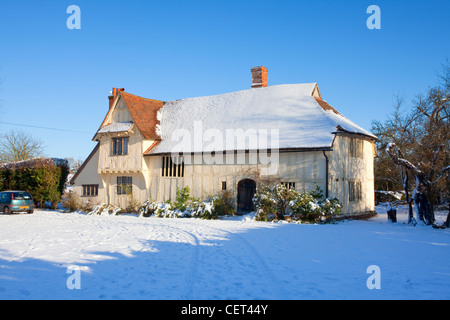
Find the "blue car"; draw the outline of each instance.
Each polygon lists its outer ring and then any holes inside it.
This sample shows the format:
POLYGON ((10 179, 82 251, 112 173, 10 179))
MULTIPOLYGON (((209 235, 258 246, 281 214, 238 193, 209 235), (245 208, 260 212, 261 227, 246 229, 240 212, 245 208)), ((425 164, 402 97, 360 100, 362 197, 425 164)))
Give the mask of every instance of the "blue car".
POLYGON ((4 212, 4 214, 10 214, 14 212, 26 212, 30 214, 34 213, 35 204, 32 196, 28 192, 22 191, 6 191, 4 192, 0 192, 0 212, 4 212))

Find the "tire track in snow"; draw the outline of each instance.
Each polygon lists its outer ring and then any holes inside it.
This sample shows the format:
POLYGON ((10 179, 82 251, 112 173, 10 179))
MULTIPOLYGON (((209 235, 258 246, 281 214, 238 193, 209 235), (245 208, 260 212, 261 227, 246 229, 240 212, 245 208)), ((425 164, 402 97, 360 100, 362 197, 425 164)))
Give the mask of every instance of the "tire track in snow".
MULTIPOLYGON (((234 298, 257 298, 281 299, 286 296, 283 292, 281 284, 258 251, 249 241, 236 232, 212 226, 206 221, 199 222, 184 220, 181 225, 179 220, 166 220, 162 219, 151 225, 161 234, 167 234, 170 243, 175 244, 175 249, 169 247, 168 255, 175 258, 168 261, 179 261, 182 268, 179 273, 178 285, 174 287, 174 291, 168 295, 173 298, 190 300, 195 299, 234 298), (177 242, 181 244, 190 244, 191 248, 189 253, 185 251, 184 246, 176 246, 177 242), (235 266, 242 266, 241 270, 235 266)), ((122 232, 128 232, 128 228, 121 226, 122 232)), ((157 236, 154 240, 159 241, 167 241, 157 236)), ((158 265, 164 268, 164 263, 158 265)), ((148 225, 142 227, 148 229, 148 225)), ((151 238, 146 240, 152 242, 151 238)))
MULTIPOLYGON (((118 239, 127 238, 135 238, 136 227, 141 229, 138 234, 143 235, 149 232, 154 235, 150 238, 144 237, 145 239, 137 240, 143 244, 147 242, 151 244, 160 241, 165 242, 167 241, 163 235, 169 235, 169 239, 175 239, 175 241, 168 241, 174 244, 189 244, 192 248, 190 254, 182 248, 174 250, 170 247, 167 251, 165 247, 161 248, 170 260, 155 260, 153 256, 148 262, 150 264, 157 262, 156 266, 163 269, 162 277, 164 278, 164 272, 165 262, 168 262, 171 268, 178 265, 173 265, 174 261, 179 261, 183 267, 179 273, 181 281, 176 277, 171 278, 176 280, 174 291, 167 291, 162 293, 164 299, 184 299, 189 300, 193 297, 195 290, 195 280, 197 276, 197 269, 199 257, 199 240, 197 236, 181 228, 171 225, 171 221, 165 221, 161 220, 155 220, 157 223, 138 225, 119 225, 117 232, 115 235, 118 239), (175 237, 171 236, 173 232, 177 235, 175 237), (182 256, 181 260, 178 256, 182 256)), ((137 268, 131 264, 122 269, 126 277, 130 278, 128 287, 134 286, 133 281, 137 280, 134 274, 137 268), (125 273, 126 270, 130 274, 125 273)), ((129 252, 130 254, 137 249, 127 245, 120 248, 115 248, 114 252, 129 252)), ((136 292, 137 296, 146 294, 144 293, 136 292)), ((105 298, 105 294, 101 294, 98 298, 105 298)), ((161 284, 157 284, 157 288, 161 288, 161 284)), ((102 225, 102 228, 109 227, 102 225)), ((140 291, 145 291, 143 287, 140 291)), ((158 245, 154 248, 158 249, 158 245)))
POLYGON ((195 290, 195 283, 197 278, 197 274, 199 258, 199 254, 200 242, 197 236, 187 231, 180 228, 165 224, 162 224, 163 227, 173 229, 184 234, 188 235, 191 241, 187 239, 189 243, 193 246, 193 249, 190 262, 186 272, 185 281, 186 293, 180 296, 182 299, 191 300, 194 294, 195 290))
MULTIPOLYGON (((285 297, 284 292, 281 281, 279 281, 275 275, 266 263, 264 258, 260 255, 255 247, 249 242, 236 232, 231 232, 227 230, 221 228, 213 227, 209 225, 204 224, 192 223, 194 225, 219 231, 224 233, 230 235, 230 240, 233 238, 238 239, 238 241, 242 243, 249 253, 246 257, 252 256, 254 264, 258 267, 260 276, 259 279, 264 280, 269 286, 271 290, 270 291, 274 296, 269 299, 281 299, 285 297)), ((239 261, 240 256, 243 256, 241 252, 234 255, 235 259, 239 261)), ((221 248, 219 245, 217 248, 221 248)))

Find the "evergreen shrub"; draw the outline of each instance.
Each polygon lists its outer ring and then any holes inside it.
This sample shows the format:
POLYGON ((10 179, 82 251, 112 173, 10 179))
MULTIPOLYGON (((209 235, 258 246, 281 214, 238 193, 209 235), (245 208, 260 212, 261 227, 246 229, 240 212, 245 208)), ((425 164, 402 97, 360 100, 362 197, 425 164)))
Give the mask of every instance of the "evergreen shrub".
POLYGON ((0 166, 0 190, 21 190, 29 192, 33 197, 38 207, 44 207, 46 202, 50 202, 52 207, 55 209, 61 198, 69 171, 68 161, 60 159, 40 158, 31 160, 4 164, 0 166))
POLYGON ((286 217, 292 220, 307 222, 323 222, 331 220, 335 216, 339 215, 341 211, 341 204, 337 198, 325 198, 321 189, 317 187, 313 190, 301 193, 282 184, 271 185, 263 185, 259 186, 253 200, 256 208, 255 219, 259 221, 268 221, 285 219, 286 217))

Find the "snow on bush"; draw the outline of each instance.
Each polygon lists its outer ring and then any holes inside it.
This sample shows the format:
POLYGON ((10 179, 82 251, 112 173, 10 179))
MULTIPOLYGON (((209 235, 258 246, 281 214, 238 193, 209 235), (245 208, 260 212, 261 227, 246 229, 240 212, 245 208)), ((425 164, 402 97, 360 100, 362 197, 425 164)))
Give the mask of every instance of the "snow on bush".
POLYGON ((92 211, 88 212, 89 215, 115 215, 119 214, 122 210, 121 208, 113 205, 101 204, 97 205, 93 207, 92 211))
POLYGON ((172 203, 166 202, 162 203, 148 200, 140 207, 139 211, 140 215, 144 217, 148 217, 153 216, 161 218, 183 218, 187 217, 208 218, 212 217, 212 202, 194 201, 186 205, 184 209, 175 208, 172 203))
MULTIPOLYGON (((254 220, 263 221, 283 220, 287 218, 294 221, 311 222, 324 222, 329 220, 341 212, 341 205, 337 198, 325 198, 322 191, 318 187, 314 190, 303 193, 298 192, 281 184, 271 186, 262 184, 258 187, 253 200, 255 207, 254 220)), ((216 219, 221 216, 230 215, 235 214, 232 204, 232 198, 230 192, 221 192, 203 201, 199 199, 191 198, 189 187, 177 190, 177 196, 175 202, 160 202, 148 200, 138 207, 138 212, 141 217, 148 217, 152 216, 162 218, 189 218, 216 219)), ((113 205, 101 204, 94 207, 89 213, 92 215, 116 215, 127 211, 113 205)))
POLYGON ((337 198, 325 198, 319 186, 314 190, 300 193, 282 184, 278 184, 273 186, 262 185, 258 188, 253 200, 256 208, 255 219, 259 221, 283 220, 287 215, 291 220, 296 220, 308 222, 323 222, 329 220, 334 216, 338 215, 341 211, 341 205, 337 198))
POLYGON ((204 201, 189 197, 190 191, 189 187, 185 187, 185 188, 177 190, 177 196, 176 200, 173 204, 169 201, 163 203, 149 200, 143 203, 139 210, 140 215, 144 217, 148 217, 152 216, 164 218, 186 218, 190 217, 194 218, 211 219, 215 219, 223 215, 235 214, 229 201, 231 198, 228 193, 223 193, 217 194, 204 201))
MULTIPOLYGON (((222 192, 215 195, 204 201, 189 197, 190 191, 189 187, 177 190, 177 197, 175 202, 165 201, 167 202, 160 202, 148 200, 137 206, 137 211, 141 217, 148 217, 153 216, 161 218, 189 218, 187 217, 206 219, 216 219, 220 216, 229 215, 234 215, 234 210, 231 204, 232 199, 230 194, 226 192, 222 192)), ((122 209, 118 206, 103 204, 95 205, 91 210, 85 210, 90 215, 117 215, 125 212, 130 213, 127 209, 122 209)))

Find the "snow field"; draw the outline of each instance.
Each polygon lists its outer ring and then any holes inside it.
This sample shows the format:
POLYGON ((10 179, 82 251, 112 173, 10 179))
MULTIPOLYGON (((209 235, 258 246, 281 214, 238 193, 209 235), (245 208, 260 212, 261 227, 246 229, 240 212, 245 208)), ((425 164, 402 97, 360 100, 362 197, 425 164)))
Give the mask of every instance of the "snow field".
POLYGON ((336 224, 320 225, 257 222, 244 217, 237 217, 221 220, 143 218, 132 215, 100 216, 37 210, 33 215, 0 215, 0 299, 219 299, 281 299, 450 299, 450 229, 438 230, 421 225, 413 227, 406 224, 406 211, 398 212, 398 224, 388 223, 384 207, 378 207, 380 215, 368 221, 344 221, 336 224), (381 289, 368 290, 366 283, 368 277, 367 268, 372 265, 380 266, 381 289), (67 285, 68 267, 73 265, 80 268, 81 289, 70 290, 67 285))

